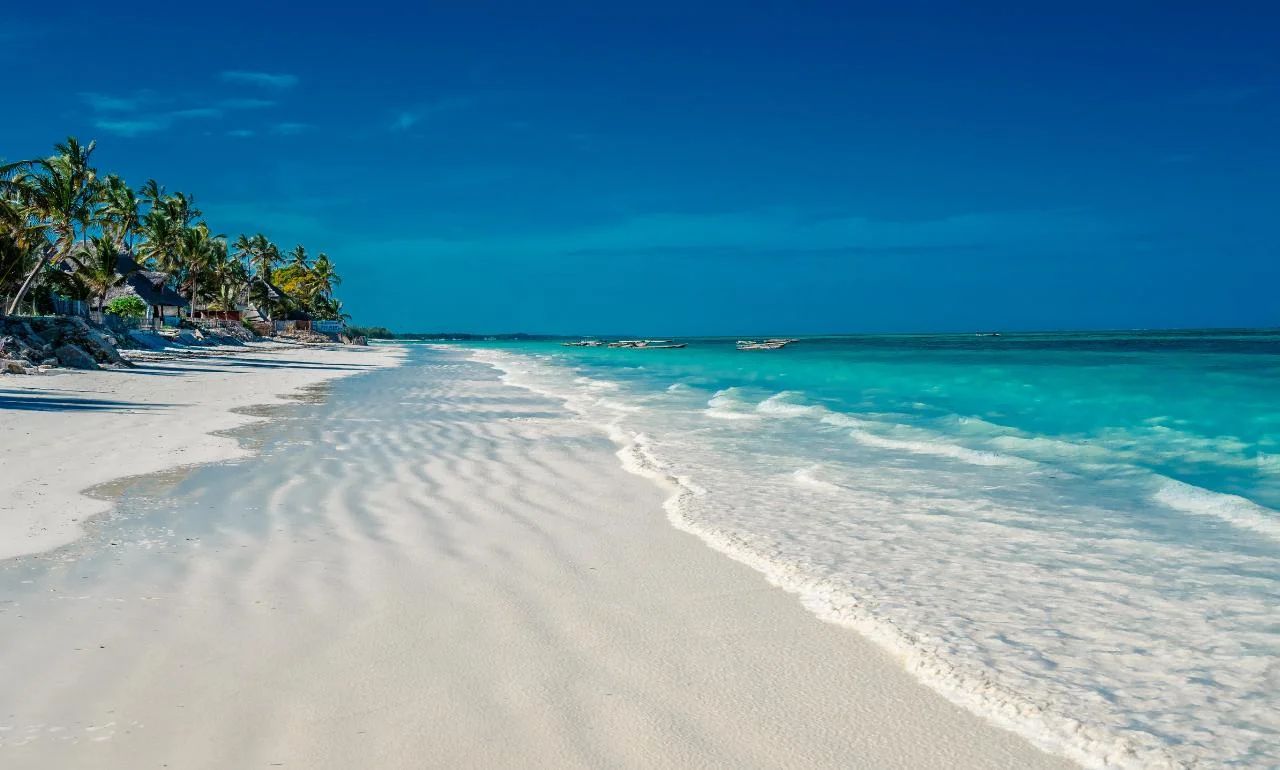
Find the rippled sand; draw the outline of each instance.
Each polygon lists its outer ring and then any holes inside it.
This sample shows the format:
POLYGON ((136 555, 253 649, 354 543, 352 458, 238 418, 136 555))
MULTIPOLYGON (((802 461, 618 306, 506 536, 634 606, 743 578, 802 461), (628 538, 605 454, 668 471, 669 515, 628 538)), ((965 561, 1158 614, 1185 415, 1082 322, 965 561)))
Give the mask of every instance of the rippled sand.
POLYGON ((0 562, 0 767, 8 768, 483 767, 773 767, 1028 768, 1068 766, 948 703, 910 678, 887 654, 850 631, 817 621, 795 599, 666 523, 662 489, 622 469, 608 441, 553 401, 502 384, 494 370, 453 353, 415 349, 405 365, 335 382, 323 401, 279 408, 272 422, 250 426, 240 436, 261 453, 249 460, 128 482, 118 508, 91 528, 89 536, 57 551, 0 562))

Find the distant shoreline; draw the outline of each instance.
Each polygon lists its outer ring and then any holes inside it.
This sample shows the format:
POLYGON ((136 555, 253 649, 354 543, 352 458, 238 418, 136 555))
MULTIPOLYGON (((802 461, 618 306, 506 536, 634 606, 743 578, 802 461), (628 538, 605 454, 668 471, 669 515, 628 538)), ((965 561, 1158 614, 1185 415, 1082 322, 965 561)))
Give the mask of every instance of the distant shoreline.
POLYGON ((883 332, 831 332, 819 333, 755 331, 726 334, 621 333, 559 334, 525 333, 427 332, 394 332, 384 327, 354 326, 350 329, 362 332, 371 339, 392 340, 453 341, 550 341, 592 339, 634 339, 659 337, 686 340, 714 340, 756 337, 792 337, 802 339, 842 339, 898 337, 965 337, 994 335, 1011 337, 1028 336, 1108 336, 1123 335, 1146 336, 1220 335, 1255 335, 1280 334, 1280 327, 1185 327, 1125 329, 1058 329, 1036 330, 980 329, 961 331, 883 332))

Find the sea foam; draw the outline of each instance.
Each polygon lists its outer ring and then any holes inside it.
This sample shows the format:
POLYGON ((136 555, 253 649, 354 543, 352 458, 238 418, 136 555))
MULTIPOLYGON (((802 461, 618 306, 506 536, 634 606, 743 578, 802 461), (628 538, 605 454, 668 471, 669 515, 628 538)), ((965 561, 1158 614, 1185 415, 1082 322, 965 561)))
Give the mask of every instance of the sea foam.
POLYGON ((1280 733, 1280 692, 1274 686, 1280 647, 1273 620, 1280 561, 1275 550, 1250 551, 1241 531, 1275 536, 1274 512, 1245 498, 1221 494, 1159 476, 1143 465, 1177 445, 1238 454, 1240 446, 1215 438, 1200 440, 1186 431, 1153 433, 1151 424, 1089 438, 1042 435, 942 410, 933 429, 903 423, 907 409, 931 410, 918 398, 856 413, 833 411, 798 391, 722 384, 708 389, 657 381, 648 392, 627 381, 605 399, 577 377, 597 378, 559 360, 488 350, 475 356, 498 367, 507 381, 556 398, 608 433, 626 470, 652 479, 670 491, 665 506, 670 521, 794 593, 819 617, 854 629, 887 648, 915 677, 952 701, 1088 767, 1266 766, 1280 764, 1280 748, 1267 737, 1280 733), (1187 540, 1166 519, 1184 513, 1187 540), (644 404, 643 412, 613 409, 613 402, 644 404), (1231 525, 1205 529, 1205 518, 1231 525))

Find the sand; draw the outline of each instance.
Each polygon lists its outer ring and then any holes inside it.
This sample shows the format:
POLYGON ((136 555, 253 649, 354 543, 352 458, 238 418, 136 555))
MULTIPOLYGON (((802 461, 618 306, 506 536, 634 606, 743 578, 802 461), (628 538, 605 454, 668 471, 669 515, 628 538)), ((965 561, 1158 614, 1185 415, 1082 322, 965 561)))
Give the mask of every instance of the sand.
MULTIPOLYGON (((698 767, 1061 768, 1070 766, 943 700, 908 676, 885 652, 850 631, 821 622, 760 576, 667 524, 662 489, 621 469, 613 444, 553 402, 501 383, 494 371, 456 354, 415 349, 404 366, 336 382, 321 402, 279 408, 278 420, 240 430, 258 453, 251 460, 172 472, 123 485, 116 507, 80 540, 56 551, 0 562, 0 766, 7 768, 698 767)), ((95 395, 135 403, 190 403, 192 384, 208 399, 236 379, 218 371, 195 373, 183 389, 166 376, 148 390, 97 374, 124 392, 95 395)), ((106 419, 99 413, 4 412, 8 433, 48 442, 35 420, 70 431, 81 418, 106 419)), ((23 462, 30 485, 48 483, 64 503, 73 497, 64 476, 23 462)), ((94 478, 126 468, 125 455, 100 463, 94 478)), ((29 507, 28 518, 56 516, 42 500, 29 507)))
POLYGON ((0 559, 46 550, 71 542, 83 534, 79 523, 110 508, 110 503, 81 495, 80 491, 124 475, 142 475, 173 467, 235 458, 243 451, 234 439, 210 435, 257 419, 229 410, 279 402, 281 396, 299 388, 396 362, 398 350, 382 347, 304 347, 266 344, 200 351, 200 357, 141 362, 137 369, 111 369, 87 372, 56 370, 39 376, 0 376, 0 559))

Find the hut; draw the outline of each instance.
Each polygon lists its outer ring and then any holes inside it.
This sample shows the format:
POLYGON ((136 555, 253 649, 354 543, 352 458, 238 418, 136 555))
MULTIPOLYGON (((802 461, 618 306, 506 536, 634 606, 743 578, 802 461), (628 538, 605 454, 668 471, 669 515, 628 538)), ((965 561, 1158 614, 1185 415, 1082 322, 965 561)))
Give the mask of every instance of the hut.
POLYGON ((169 274, 159 271, 137 270, 127 275, 123 283, 110 289, 107 294, 107 303, 120 297, 137 296, 148 306, 147 317, 161 324, 167 318, 178 318, 181 314, 181 309, 189 306, 189 301, 168 286, 169 274))

